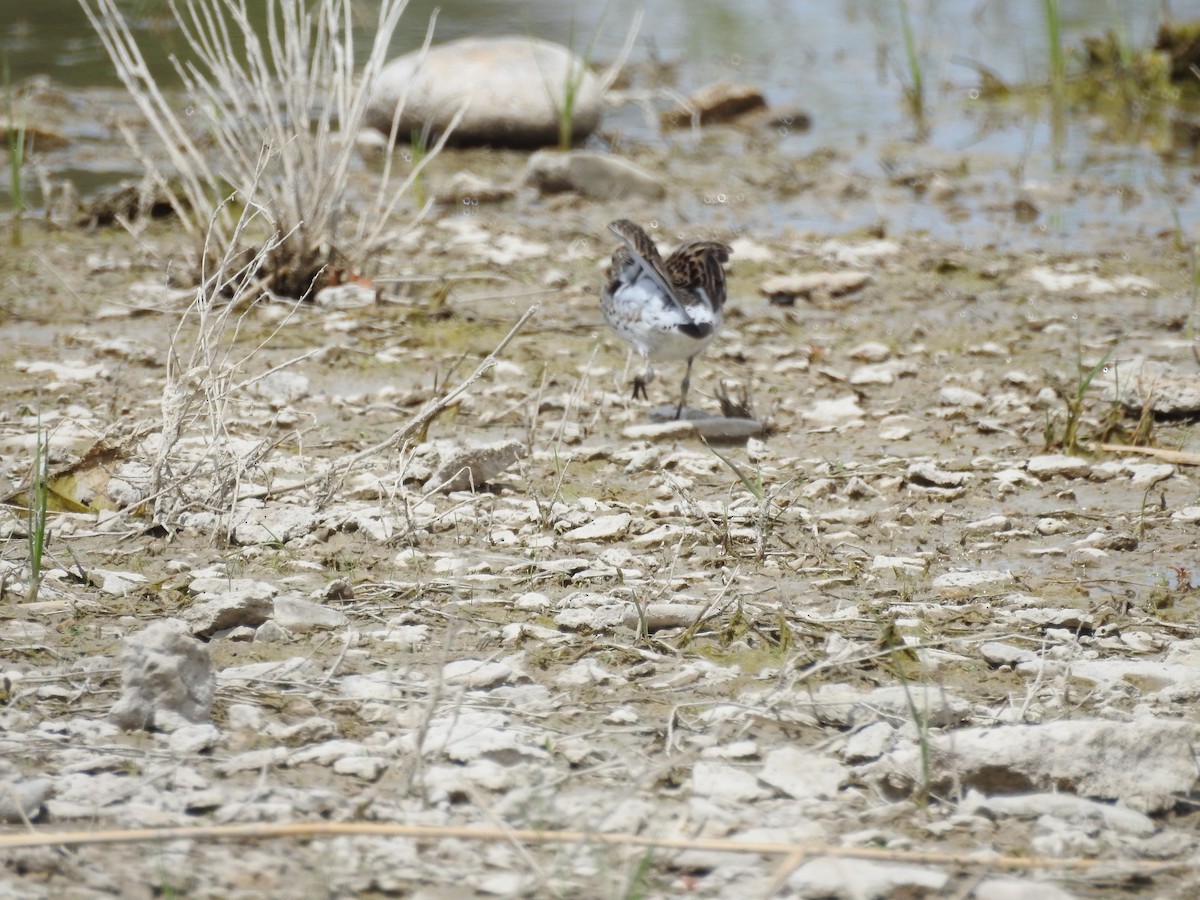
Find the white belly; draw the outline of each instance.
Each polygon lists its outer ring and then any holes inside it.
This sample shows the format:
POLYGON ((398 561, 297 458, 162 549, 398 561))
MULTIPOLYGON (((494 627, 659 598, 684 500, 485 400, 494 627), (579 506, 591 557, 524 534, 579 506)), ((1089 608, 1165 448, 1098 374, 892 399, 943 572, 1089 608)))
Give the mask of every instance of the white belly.
POLYGON ((699 354, 712 342, 721 325, 722 313, 713 311, 701 303, 689 308, 687 318, 674 303, 664 298, 655 284, 648 279, 639 279, 632 283, 623 285, 611 294, 606 293, 602 299, 601 308, 605 320, 614 331, 650 360, 684 360, 699 354), (711 324, 712 328, 706 336, 697 338, 684 333, 679 328, 687 324, 689 318, 697 325, 711 324))

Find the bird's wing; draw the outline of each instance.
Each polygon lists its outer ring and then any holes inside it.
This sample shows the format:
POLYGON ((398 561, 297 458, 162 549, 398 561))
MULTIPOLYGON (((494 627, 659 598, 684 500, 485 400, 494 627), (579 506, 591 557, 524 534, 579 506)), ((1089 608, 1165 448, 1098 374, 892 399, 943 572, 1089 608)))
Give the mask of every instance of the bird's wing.
POLYGON ((676 287, 705 298, 715 312, 723 307, 726 296, 725 275, 723 265, 728 260, 732 250, 728 245, 714 241, 692 242, 679 248, 666 260, 665 267, 667 276, 676 287))
POLYGON ((609 224, 608 229, 622 239, 631 255, 650 278, 678 307, 689 324, 693 324, 685 305, 680 299, 677 286, 673 284, 656 246, 642 228, 627 219, 619 219, 609 224))

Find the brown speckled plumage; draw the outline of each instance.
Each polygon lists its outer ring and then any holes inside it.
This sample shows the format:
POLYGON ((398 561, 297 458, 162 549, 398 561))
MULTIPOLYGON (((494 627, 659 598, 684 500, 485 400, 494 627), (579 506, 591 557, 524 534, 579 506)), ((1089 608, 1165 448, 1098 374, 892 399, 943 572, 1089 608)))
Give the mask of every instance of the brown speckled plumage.
POLYGON ((693 359, 713 340, 722 325, 726 291, 724 265, 732 251, 728 245, 714 241, 691 242, 680 247, 664 261, 652 239, 634 222, 623 219, 612 222, 608 228, 625 242, 613 255, 608 280, 600 303, 603 316, 616 333, 637 348, 646 365, 644 373, 634 379, 634 397, 646 397, 646 386, 653 377, 653 360, 687 359, 687 367, 675 416, 681 416, 688 390, 693 359))

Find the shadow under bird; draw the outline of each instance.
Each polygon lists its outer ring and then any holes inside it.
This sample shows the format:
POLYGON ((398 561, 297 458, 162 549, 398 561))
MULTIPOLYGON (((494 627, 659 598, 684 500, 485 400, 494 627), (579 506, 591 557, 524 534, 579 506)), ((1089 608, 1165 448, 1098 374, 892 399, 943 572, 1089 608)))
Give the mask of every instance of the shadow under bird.
POLYGON ((723 324, 726 283, 724 267, 733 249, 717 241, 695 241, 679 247, 664 261, 653 241, 640 226, 623 218, 607 226, 624 242, 612 256, 609 278, 601 298, 601 314, 615 333, 639 351, 646 369, 633 380, 633 398, 647 398, 646 387, 654 378, 653 362, 684 360, 688 361, 674 418, 679 420, 685 406, 694 359, 713 341, 723 324))

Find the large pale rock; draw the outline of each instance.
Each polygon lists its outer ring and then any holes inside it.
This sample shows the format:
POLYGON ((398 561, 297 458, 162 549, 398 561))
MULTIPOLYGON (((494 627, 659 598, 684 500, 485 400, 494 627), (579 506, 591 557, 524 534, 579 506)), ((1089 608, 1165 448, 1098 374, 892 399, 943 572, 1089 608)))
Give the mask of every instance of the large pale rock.
POLYGON ((788 877, 787 886, 800 898, 833 898, 851 900, 885 900, 883 898, 939 896, 949 880, 949 876, 940 870, 909 864, 830 857, 816 857, 803 864, 788 877))
POLYGON ((190 636, 190 628, 178 619, 165 619, 152 624, 142 631, 125 639, 121 659, 122 693, 108 715, 110 720, 125 730, 161 728, 168 724, 177 725, 181 721, 200 723, 208 721, 215 690, 215 681, 207 646, 190 636))
MULTIPOLYGON (((1129 722, 1082 719, 1041 724, 959 729, 949 733, 932 735, 928 741, 929 760, 935 783, 927 786, 936 792, 952 786, 972 788, 986 795, 1028 793, 1039 789, 1109 801, 1116 800, 1133 810, 1148 813, 1163 812, 1196 789, 1195 747, 1200 744, 1200 725, 1180 720, 1142 718, 1129 722)), ((873 770, 885 786, 907 792, 921 782, 924 763, 920 747, 910 744, 887 754, 873 770)))
POLYGON ((1139 414, 1147 404, 1154 413, 1164 416, 1193 416, 1200 412, 1200 376, 1190 371, 1179 371, 1164 363, 1139 357, 1114 367, 1114 377, 1102 384, 1101 398, 1107 400, 1118 399, 1130 414, 1139 414))
POLYGON ((587 70, 586 63, 563 46, 533 38, 512 36, 488 38, 468 38, 432 47, 423 59, 419 50, 392 61, 380 72, 367 115, 368 123, 386 134, 391 132, 393 116, 398 104, 403 102, 397 133, 402 140, 428 124, 435 133, 444 131, 458 110, 465 107, 465 114, 452 136, 454 143, 537 148, 559 142, 559 115, 568 82, 577 82, 574 93, 573 136, 576 141, 589 135, 600 122, 602 93, 599 80, 587 70))

